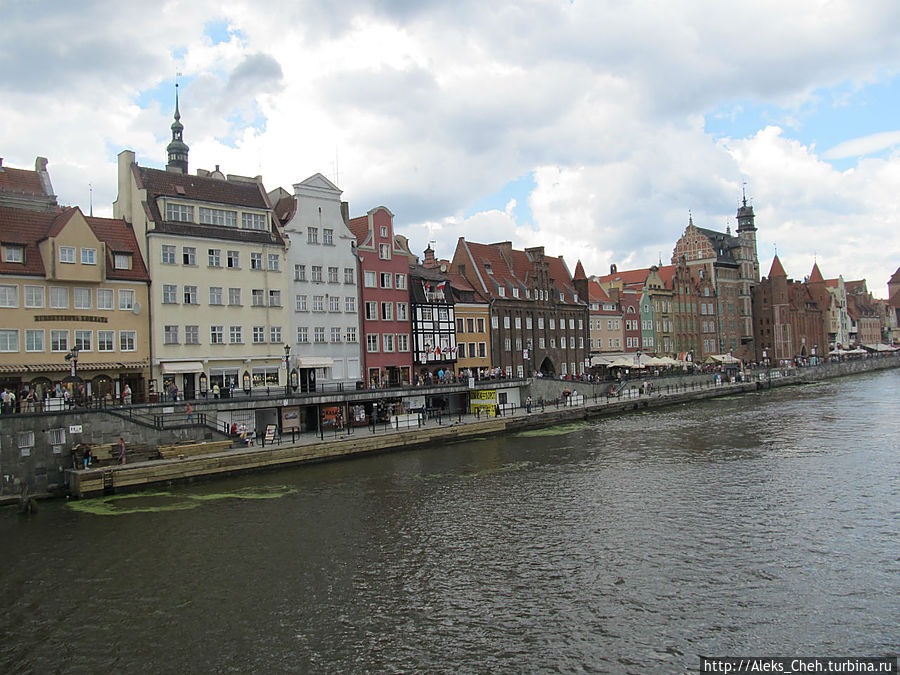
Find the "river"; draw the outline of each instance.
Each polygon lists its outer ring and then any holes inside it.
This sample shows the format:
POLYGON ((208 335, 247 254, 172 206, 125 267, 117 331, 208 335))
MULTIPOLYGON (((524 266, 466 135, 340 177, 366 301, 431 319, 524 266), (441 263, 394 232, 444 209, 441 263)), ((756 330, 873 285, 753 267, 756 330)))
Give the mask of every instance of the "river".
POLYGON ((700 669, 700 655, 882 655, 898 652, 900 601, 900 370, 890 370, 757 394, 749 394, 514 435, 186 485, 151 493, 82 501, 42 503, 35 516, 21 516, 13 509, 0 510, 0 672, 300 672, 681 672, 700 669))

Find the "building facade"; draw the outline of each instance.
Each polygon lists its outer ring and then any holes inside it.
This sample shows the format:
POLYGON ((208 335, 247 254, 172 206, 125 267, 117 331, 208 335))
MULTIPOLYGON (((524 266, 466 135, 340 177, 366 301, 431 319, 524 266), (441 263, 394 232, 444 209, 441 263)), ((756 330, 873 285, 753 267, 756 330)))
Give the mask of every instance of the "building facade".
POLYGON ((283 228, 288 244, 286 255, 287 269, 292 273, 289 296, 291 319, 289 334, 291 338, 290 368, 297 371, 295 379, 301 391, 327 390, 333 385, 342 388, 353 388, 362 378, 356 238, 349 228, 341 199, 341 190, 320 173, 294 185, 295 206, 283 228))

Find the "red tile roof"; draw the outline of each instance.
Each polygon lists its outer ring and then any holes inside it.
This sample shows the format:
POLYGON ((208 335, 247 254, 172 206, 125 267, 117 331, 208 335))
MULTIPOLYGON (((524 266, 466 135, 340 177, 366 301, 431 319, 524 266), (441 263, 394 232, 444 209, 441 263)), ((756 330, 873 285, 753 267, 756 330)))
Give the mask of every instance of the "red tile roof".
POLYGON ((809 283, 823 283, 824 279, 820 271, 816 262, 814 262, 814 265, 808 280, 809 283))
MULTIPOLYGON (((38 244, 46 238, 56 236, 80 211, 77 206, 58 212, 52 212, 0 207, 0 239, 3 243, 22 244, 25 249, 25 264, 0 262, 0 273, 30 276, 46 276, 38 244)), ((110 279, 149 281, 149 277, 132 228, 125 221, 84 216, 85 220, 99 240, 107 244, 106 277, 110 279), (113 259, 115 253, 131 254, 132 260, 132 270, 119 270, 114 268, 113 259)))
POLYGON ((46 195, 45 191, 37 171, 20 169, 9 167, 3 167, 0 170, 0 191, 36 195, 46 195))
POLYGON ((586 277, 580 258, 576 264, 575 272, 572 278, 574 280, 584 280, 588 277, 586 277))
POLYGON ((769 274, 769 278, 778 277, 787 277, 786 273, 777 255, 773 258, 773 262, 769 274))

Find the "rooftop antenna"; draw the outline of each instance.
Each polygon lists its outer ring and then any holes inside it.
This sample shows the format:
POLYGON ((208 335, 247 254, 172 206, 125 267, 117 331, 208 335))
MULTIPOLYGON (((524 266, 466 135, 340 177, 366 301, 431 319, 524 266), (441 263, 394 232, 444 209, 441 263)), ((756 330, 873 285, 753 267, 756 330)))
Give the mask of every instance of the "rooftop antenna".
POLYGON ((335 148, 334 171, 334 181, 336 185, 340 186, 339 161, 339 153, 338 146, 336 143, 335 148))
POLYGON ((773 244, 775 255, 776 256, 778 255, 777 248, 777 242, 773 242, 773 244))
POLYGON ((89 183, 89 203, 90 205, 89 210, 89 214, 92 218, 93 215, 92 202, 92 185, 93 184, 89 183))

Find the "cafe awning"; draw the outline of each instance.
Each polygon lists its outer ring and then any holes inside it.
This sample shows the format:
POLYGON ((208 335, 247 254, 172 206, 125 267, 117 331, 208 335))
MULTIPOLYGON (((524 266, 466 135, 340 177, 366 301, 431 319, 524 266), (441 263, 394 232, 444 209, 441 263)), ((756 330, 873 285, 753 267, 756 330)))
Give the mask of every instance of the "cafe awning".
POLYGON ((203 372, 204 368, 202 362, 193 362, 188 361, 184 362, 164 362, 161 369, 163 374, 171 374, 190 373, 203 372))
POLYGON ((296 362, 296 368, 323 368, 332 367, 334 364, 334 359, 328 357, 303 356, 305 357, 297 357, 296 362))

